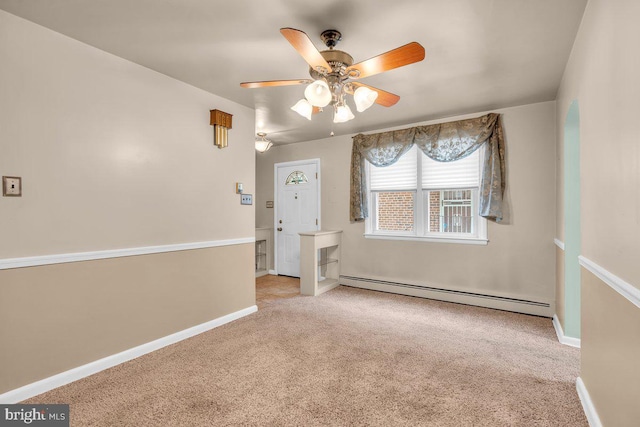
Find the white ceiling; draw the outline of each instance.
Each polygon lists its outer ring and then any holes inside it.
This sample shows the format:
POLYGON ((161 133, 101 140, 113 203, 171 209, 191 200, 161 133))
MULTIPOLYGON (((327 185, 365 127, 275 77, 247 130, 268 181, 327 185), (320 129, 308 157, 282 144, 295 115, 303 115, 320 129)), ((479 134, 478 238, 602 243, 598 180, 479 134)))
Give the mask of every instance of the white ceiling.
POLYGON ((243 81, 309 78, 307 64, 278 32, 281 27, 292 27, 305 31, 321 51, 324 47, 318 36, 324 29, 338 29, 344 36, 337 48, 348 52, 359 62, 415 40, 425 47, 426 57, 424 61, 364 79, 363 83, 400 95, 399 103, 389 108, 375 105, 349 122, 333 125, 335 135, 349 134, 449 116, 555 99, 556 94, 587 0, 324 0, 320 1, 280 0, 89 0, 0 0, 0 8, 76 39, 226 98, 256 109, 257 131, 265 131, 275 143, 291 143, 327 137, 332 129, 332 116, 328 111, 314 116, 311 122, 289 109, 303 94, 303 86, 244 89, 238 85, 243 81))

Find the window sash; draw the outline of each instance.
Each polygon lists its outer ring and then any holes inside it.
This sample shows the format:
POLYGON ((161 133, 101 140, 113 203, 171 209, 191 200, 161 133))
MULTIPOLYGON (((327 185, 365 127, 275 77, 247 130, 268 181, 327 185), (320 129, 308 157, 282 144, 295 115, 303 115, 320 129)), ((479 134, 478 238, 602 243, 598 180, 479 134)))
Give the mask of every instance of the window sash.
POLYGON ((469 188, 463 189, 471 191, 471 196, 468 200, 469 204, 449 205, 453 207, 468 208, 470 212, 470 232, 464 232, 444 231, 444 226, 443 211, 446 206, 443 206, 443 194, 447 191, 456 191, 456 189, 423 189, 422 193, 423 203, 425 207, 424 212, 425 231, 424 236, 430 236, 447 238, 474 237, 479 237, 478 229, 478 225, 480 218, 477 211, 478 201, 478 187, 474 188, 469 188), (439 221, 438 219, 439 231, 431 231, 431 214, 432 210, 430 193, 435 191, 440 193, 440 203, 438 207, 439 221))
MULTIPOLYGON (((367 162, 367 182, 369 190, 369 217, 366 222, 366 234, 385 236, 437 238, 443 240, 486 239, 486 220, 478 215, 478 204, 479 182, 481 174, 481 168, 480 161, 484 147, 479 149, 474 153, 461 161, 473 159, 477 162, 477 174, 476 185, 463 185, 467 182, 461 181, 453 185, 441 185, 436 187, 428 186, 423 186, 423 158, 430 160, 420 151, 419 156, 415 145, 411 150, 398 160, 394 166, 414 150, 414 155, 408 158, 414 162, 415 178, 414 185, 410 188, 380 188, 386 186, 377 181, 375 190, 371 185, 372 169, 385 169, 376 167, 367 162), (429 204, 428 195, 430 191, 458 190, 459 189, 467 189, 472 190, 471 212, 472 224, 470 233, 444 232, 430 232, 429 227, 429 204), (384 192, 406 192, 408 191, 414 192, 414 226, 412 232, 402 231, 378 230, 378 216, 377 193, 384 192)), ((402 187, 411 187, 406 184, 402 187)))

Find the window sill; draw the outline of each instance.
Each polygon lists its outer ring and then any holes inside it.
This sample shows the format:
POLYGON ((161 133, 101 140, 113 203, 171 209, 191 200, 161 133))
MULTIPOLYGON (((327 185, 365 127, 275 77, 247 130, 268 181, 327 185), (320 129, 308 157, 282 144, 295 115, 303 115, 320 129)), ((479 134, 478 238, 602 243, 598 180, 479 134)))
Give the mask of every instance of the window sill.
POLYGON ((364 237, 368 239, 393 240, 439 243, 463 244, 472 245, 488 245, 488 239, 484 238, 471 238, 457 237, 453 238, 445 237, 431 237, 421 236, 399 235, 386 235, 365 233, 364 237))

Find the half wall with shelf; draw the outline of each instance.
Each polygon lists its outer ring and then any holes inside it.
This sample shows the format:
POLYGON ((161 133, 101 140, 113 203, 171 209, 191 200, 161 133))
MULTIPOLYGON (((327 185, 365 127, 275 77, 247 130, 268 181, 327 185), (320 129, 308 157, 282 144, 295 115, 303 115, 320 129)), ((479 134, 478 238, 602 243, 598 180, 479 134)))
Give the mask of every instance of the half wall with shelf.
POLYGON ((302 295, 316 296, 334 288, 339 286, 341 250, 341 244, 342 230, 336 231, 316 231, 300 233, 300 287, 302 295))

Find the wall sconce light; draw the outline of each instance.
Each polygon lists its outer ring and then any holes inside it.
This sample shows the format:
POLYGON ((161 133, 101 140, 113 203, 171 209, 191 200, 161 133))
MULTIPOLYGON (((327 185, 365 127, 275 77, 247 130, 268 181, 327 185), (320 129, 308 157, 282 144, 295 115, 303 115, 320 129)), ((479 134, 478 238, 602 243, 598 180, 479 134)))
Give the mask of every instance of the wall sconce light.
POLYGON ((214 128, 214 145, 221 149, 228 146, 228 129, 232 129, 232 115, 218 110, 210 110, 210 123, 214 128))

